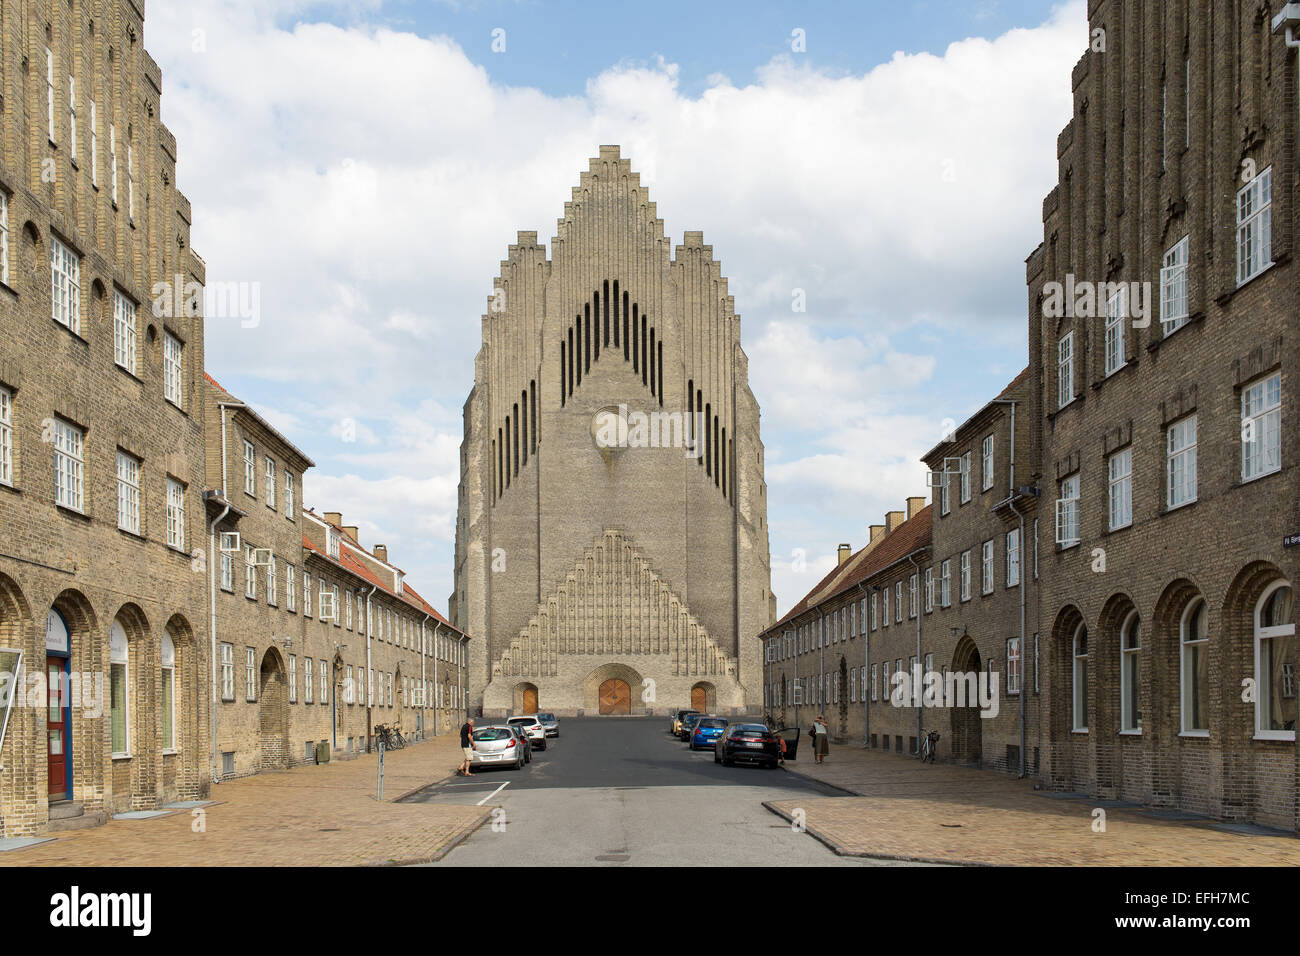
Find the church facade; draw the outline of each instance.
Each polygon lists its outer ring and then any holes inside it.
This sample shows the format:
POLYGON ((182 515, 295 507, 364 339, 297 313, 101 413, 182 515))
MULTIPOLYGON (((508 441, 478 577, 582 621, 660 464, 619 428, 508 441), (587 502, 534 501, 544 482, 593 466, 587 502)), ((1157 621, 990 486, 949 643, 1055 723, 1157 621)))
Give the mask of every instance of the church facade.
POLYGON ((773 622, 763 445, 736 313, 720 265, 698 231, 673 248, 646 190, 616 146, 603 146, 574 189, 548 253, 534 232, 520 232, 502 265, 484 316, 473 389, 464 407, 452 621, 474 636, 469 664, 469 708, 490 717, 539 710, 565 714, 647 714, 688 706, 719 713, 743 713, 761 704, 762 676, 758 635, 773 622))

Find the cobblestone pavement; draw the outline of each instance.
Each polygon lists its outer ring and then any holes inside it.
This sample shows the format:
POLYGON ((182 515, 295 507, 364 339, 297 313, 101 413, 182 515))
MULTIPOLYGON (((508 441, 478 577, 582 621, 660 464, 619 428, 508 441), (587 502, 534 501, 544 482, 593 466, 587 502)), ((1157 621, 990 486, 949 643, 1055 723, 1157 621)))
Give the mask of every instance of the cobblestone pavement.
POLYGON ((203 832, 193 832, 197 819, 188 807, 165 816, 137 819, 114 819, 100 827, 51 834, 56 840, 0 855, 0 865, 128 866, 342 866, 426 862, 438 858, 487 819, 491 808, 466 805, 395 803, 398 798, 453 774, 461 756, 457 736, 449 734, 387 754, 385 762, 385 803, 375 801, 376 755, 239 779, 212 787, 211 803, 203 808, 203 832))
POLYGON ((765 805, 789 819, 802 810, 809 832, 841 854, 968 864, 1045 866, 1062 865, 1129 866, 1300 866, 1300 839, 1280 831, 1248 826, 1222 830, 1227 825, 1182 814, 1167 814, 1126 804, 1034 790, 1033 783, 991 772, 940 764, 920 765, 914 758, 884 754, 848 745, 833 748, 826 764, 802 760, 787 764, 788 770, 851 792, 849 797, 775 801, 765 805), (1104 810, 1105 832, 1094 830, 1096 809, 1104 810))

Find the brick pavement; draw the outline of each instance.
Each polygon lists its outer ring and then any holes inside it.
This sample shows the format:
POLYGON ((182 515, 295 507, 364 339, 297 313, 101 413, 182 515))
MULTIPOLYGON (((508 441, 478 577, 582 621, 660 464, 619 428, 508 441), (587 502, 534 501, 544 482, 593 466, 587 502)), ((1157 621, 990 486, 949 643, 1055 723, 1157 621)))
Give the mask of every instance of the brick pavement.
POLYGON ((438 858, 489 817, 490 807, 394 803, 400 797, 451 775, 461 759, 457 736, 448 734, 386 755, 384 804, 375 800, 376 755, 364 755, 352 760, 248 777, 214 786, 205 813, 205 832, 193 832, 191 810, 146 819, 112 820, 102 827, 53 834, 55 841, 0 855, 0 865, 131 866, 347 866, 423 862, 438 858))
POLYGON ((851 792, 853 796, 780 801, 765 805, 788 819, 798 809, 804 810, 808 831, 840 854, 973 865, 1254 866, 1300 865, 1300 841, 1290 834, 1259 831, 1240 833, 1211 828, 1212 820, 1166 820, 1147 810, 1086 798, 1073 799, 1034 790, 1032 781, 952 765, 919 765, 914 758, 879 753, 854 746, 833 747, 826 764, 801 759, 786 766, 789 770, 851 792), (1093 832, 1095 807, 1105 809, 1105 832, 1093 832))

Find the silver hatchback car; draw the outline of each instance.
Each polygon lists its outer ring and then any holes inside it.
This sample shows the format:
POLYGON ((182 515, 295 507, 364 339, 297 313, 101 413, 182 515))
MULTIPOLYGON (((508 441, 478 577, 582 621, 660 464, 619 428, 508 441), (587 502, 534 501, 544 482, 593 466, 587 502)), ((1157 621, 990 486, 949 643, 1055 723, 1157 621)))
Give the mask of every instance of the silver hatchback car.
POLYGON ((544 726, 536 716, 516 716, 508 719, 509 724, 518 728, 526 734, 533 749, 543 751, 547 750, 547 734, 544 726))
POLYGON ((470 762, 471 769, 493 766, 506 766, 515 769, 522 769, 525 763, 524 746, 510 727, 491 726, 477 729, 472 733, 472 744, 473 750, 470 762))
POLYGON ((546 737, 559 737, 559 719, 552 713, 539 713, 535 715, 545 728, 546 737))

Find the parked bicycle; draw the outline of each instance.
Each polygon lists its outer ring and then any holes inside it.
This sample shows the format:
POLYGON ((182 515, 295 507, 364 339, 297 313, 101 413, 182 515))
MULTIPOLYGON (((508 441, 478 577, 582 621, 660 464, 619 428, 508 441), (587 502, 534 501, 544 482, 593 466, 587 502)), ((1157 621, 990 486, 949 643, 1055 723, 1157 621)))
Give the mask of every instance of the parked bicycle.
POLYGON ((385 749, 390 750, 400 749, 405 746, 405 741, 401 734, 399 729, 380 724, 375 726, 373 732, 377 742, 382 742, 385 749))
POLYGON ((920 758, 922 762, 934 762, 937 749, 937 745, 940 735, 937 731, 930 731, 925 736, 922 742, 920 754, 920 758))

